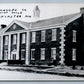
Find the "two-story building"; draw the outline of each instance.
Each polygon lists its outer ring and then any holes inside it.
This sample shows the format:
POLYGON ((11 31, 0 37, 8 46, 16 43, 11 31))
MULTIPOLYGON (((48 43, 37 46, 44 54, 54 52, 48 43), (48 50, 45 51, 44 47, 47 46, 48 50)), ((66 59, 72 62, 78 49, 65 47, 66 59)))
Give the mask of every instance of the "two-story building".
MULTIPOLYGON (((7 27, 3 28, 0 29, 0 62, 8 62, 8 64, 22 64, 31 65, 29 64, 38 65, 72 65, 73 63, 77 65, 84 65, 84 60, 83 62, 84 56, 84 38, 83 40, 84 34, 84 8, 81 8, 80 11, 80 13, 73 14, 57 17, 47 19, 39 20, 39 19, 35 21, 31 22, 26 22, 15 20, 8 25, 7 27)), ((33 12, 34 12, 34 17, 39 18, 40 16, 40 9, 36 6, 33 12)))

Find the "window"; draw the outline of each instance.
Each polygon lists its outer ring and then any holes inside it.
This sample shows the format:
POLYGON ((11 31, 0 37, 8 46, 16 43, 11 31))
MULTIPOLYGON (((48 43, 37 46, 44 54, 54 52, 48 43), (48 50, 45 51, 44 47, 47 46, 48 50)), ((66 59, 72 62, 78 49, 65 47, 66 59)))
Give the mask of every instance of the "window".
POLYGON ((31 60, 35 60, 35 49, 31 49, 31 60))
POLYGON ((73 42, 76 42, 76 32, 78 31, 74 30, 73 31, 73 42))
POLYGON ((21 52, 21 60, 25 60, 25 49, 22 49, 21 52))
POLYGON ((52 29, 52 41, 56 41, 56 34, 57 30, 56 29, 52 29))
POLYGON ((8 45, 8 40, 9 40, 8 36, 5 36, 5 45, 8 45))
POLYGON ((22 35, 22 43, 23 45, 26 41, 26 34, 24 32, 22 35))
POLYGON ((41 32, 41 42, 45 42, 45 30, 44 30, 42 31, 41 32))
POLYGON ((8 56, 8 51, 6 49, 4 52, 4 60, 7 60, 8 56))
POLYGON ((51 58, 54 60, 56 60, 56 48, 51 48, 51 58))
POLYGON ((76 61, 76 49, 72 49, 72 60, 75 61, 76 61))
POLYGON ((13 44, 16 44, 16 35, 13 35, 13 44))
POLYGON ((45 48, 41 48, 41 60, 45 60, 45 48))
POLYGON ((36 39, 36 32, 32 32, 32 43, 34 43, 36 39))

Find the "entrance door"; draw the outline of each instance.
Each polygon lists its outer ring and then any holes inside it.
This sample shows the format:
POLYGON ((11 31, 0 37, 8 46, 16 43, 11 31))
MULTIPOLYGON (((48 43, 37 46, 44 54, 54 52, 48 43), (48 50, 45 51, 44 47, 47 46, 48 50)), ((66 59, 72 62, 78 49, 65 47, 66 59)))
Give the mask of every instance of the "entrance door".
POLYGON ((57 65, 56 58, 56 48, 51 48, 51 53, 52 63, 53 65, 57 65))
POLYGON ((15 48, 11 53, 11 60, 17 60, 17 50, 15 48))
POLYGON ((16 54, 13 54, 13 60, 16 60, 16 54))

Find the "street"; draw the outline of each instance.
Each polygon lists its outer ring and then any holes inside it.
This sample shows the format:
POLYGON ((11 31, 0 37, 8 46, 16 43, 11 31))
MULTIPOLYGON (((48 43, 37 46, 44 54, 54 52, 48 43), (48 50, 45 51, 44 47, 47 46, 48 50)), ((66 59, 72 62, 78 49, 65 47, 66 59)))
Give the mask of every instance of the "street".
POLYGON ((39 80, 37 81, 42 80, 84 80, 84 78, 80 77, 73 77, 61 76, 57 75, 45 74, 32 73, 24 72, 12 71, 0 70, 0 80, 11 80, 9 81, 13 80, 17 80, 21 81, 25 80, 23 81, 34 80, 39 80))

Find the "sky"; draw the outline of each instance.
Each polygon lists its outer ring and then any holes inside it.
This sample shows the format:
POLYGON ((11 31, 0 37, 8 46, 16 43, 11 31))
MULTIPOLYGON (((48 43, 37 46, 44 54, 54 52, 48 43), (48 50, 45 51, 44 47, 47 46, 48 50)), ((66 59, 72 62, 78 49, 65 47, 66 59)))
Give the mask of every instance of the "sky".
MULTIPOLYGON (((38 5, 38 6, 40 10, 40 18, 38 19, 43 19, 55 17, 66 15, 70 14, 79 13, 80 12, 80 8, 83 7, 84 7, 84 4, 74 4, 76 3, 72 4, 65 4, 64 3, 62 4, 63 3, 59 4, 54 3, 56 4, 52 3, 51 4, 49 3, 31 3, 23 4, 22 3, 20 4, 21 3, 17 4, 8 3, 10 4, 6 3, 8 4, 2 3, 4 4, 0 4, 0 10, 7 9, 17 9, 19 13, 22 9, 26 9, 28 11, 23 11, 22 16, 21 18, 13 17, 14 18, 9 18, 5 17, 7 18, 2 18, 0 17, 0 24, 4 24, 8 25, 14 20, 20 20, 28 22, 33 21, 36 19, 34 18, 33 17, 33 11, 36 5, 38 5), (31 17, 32 18, 28 17, 23 17, 26 15, 30 15, 31 17)), ((5 16, 10 15, 11 16, 12 15, 10 12, 6 14, 0 13, 0 16, 3 15, 5 16)))

